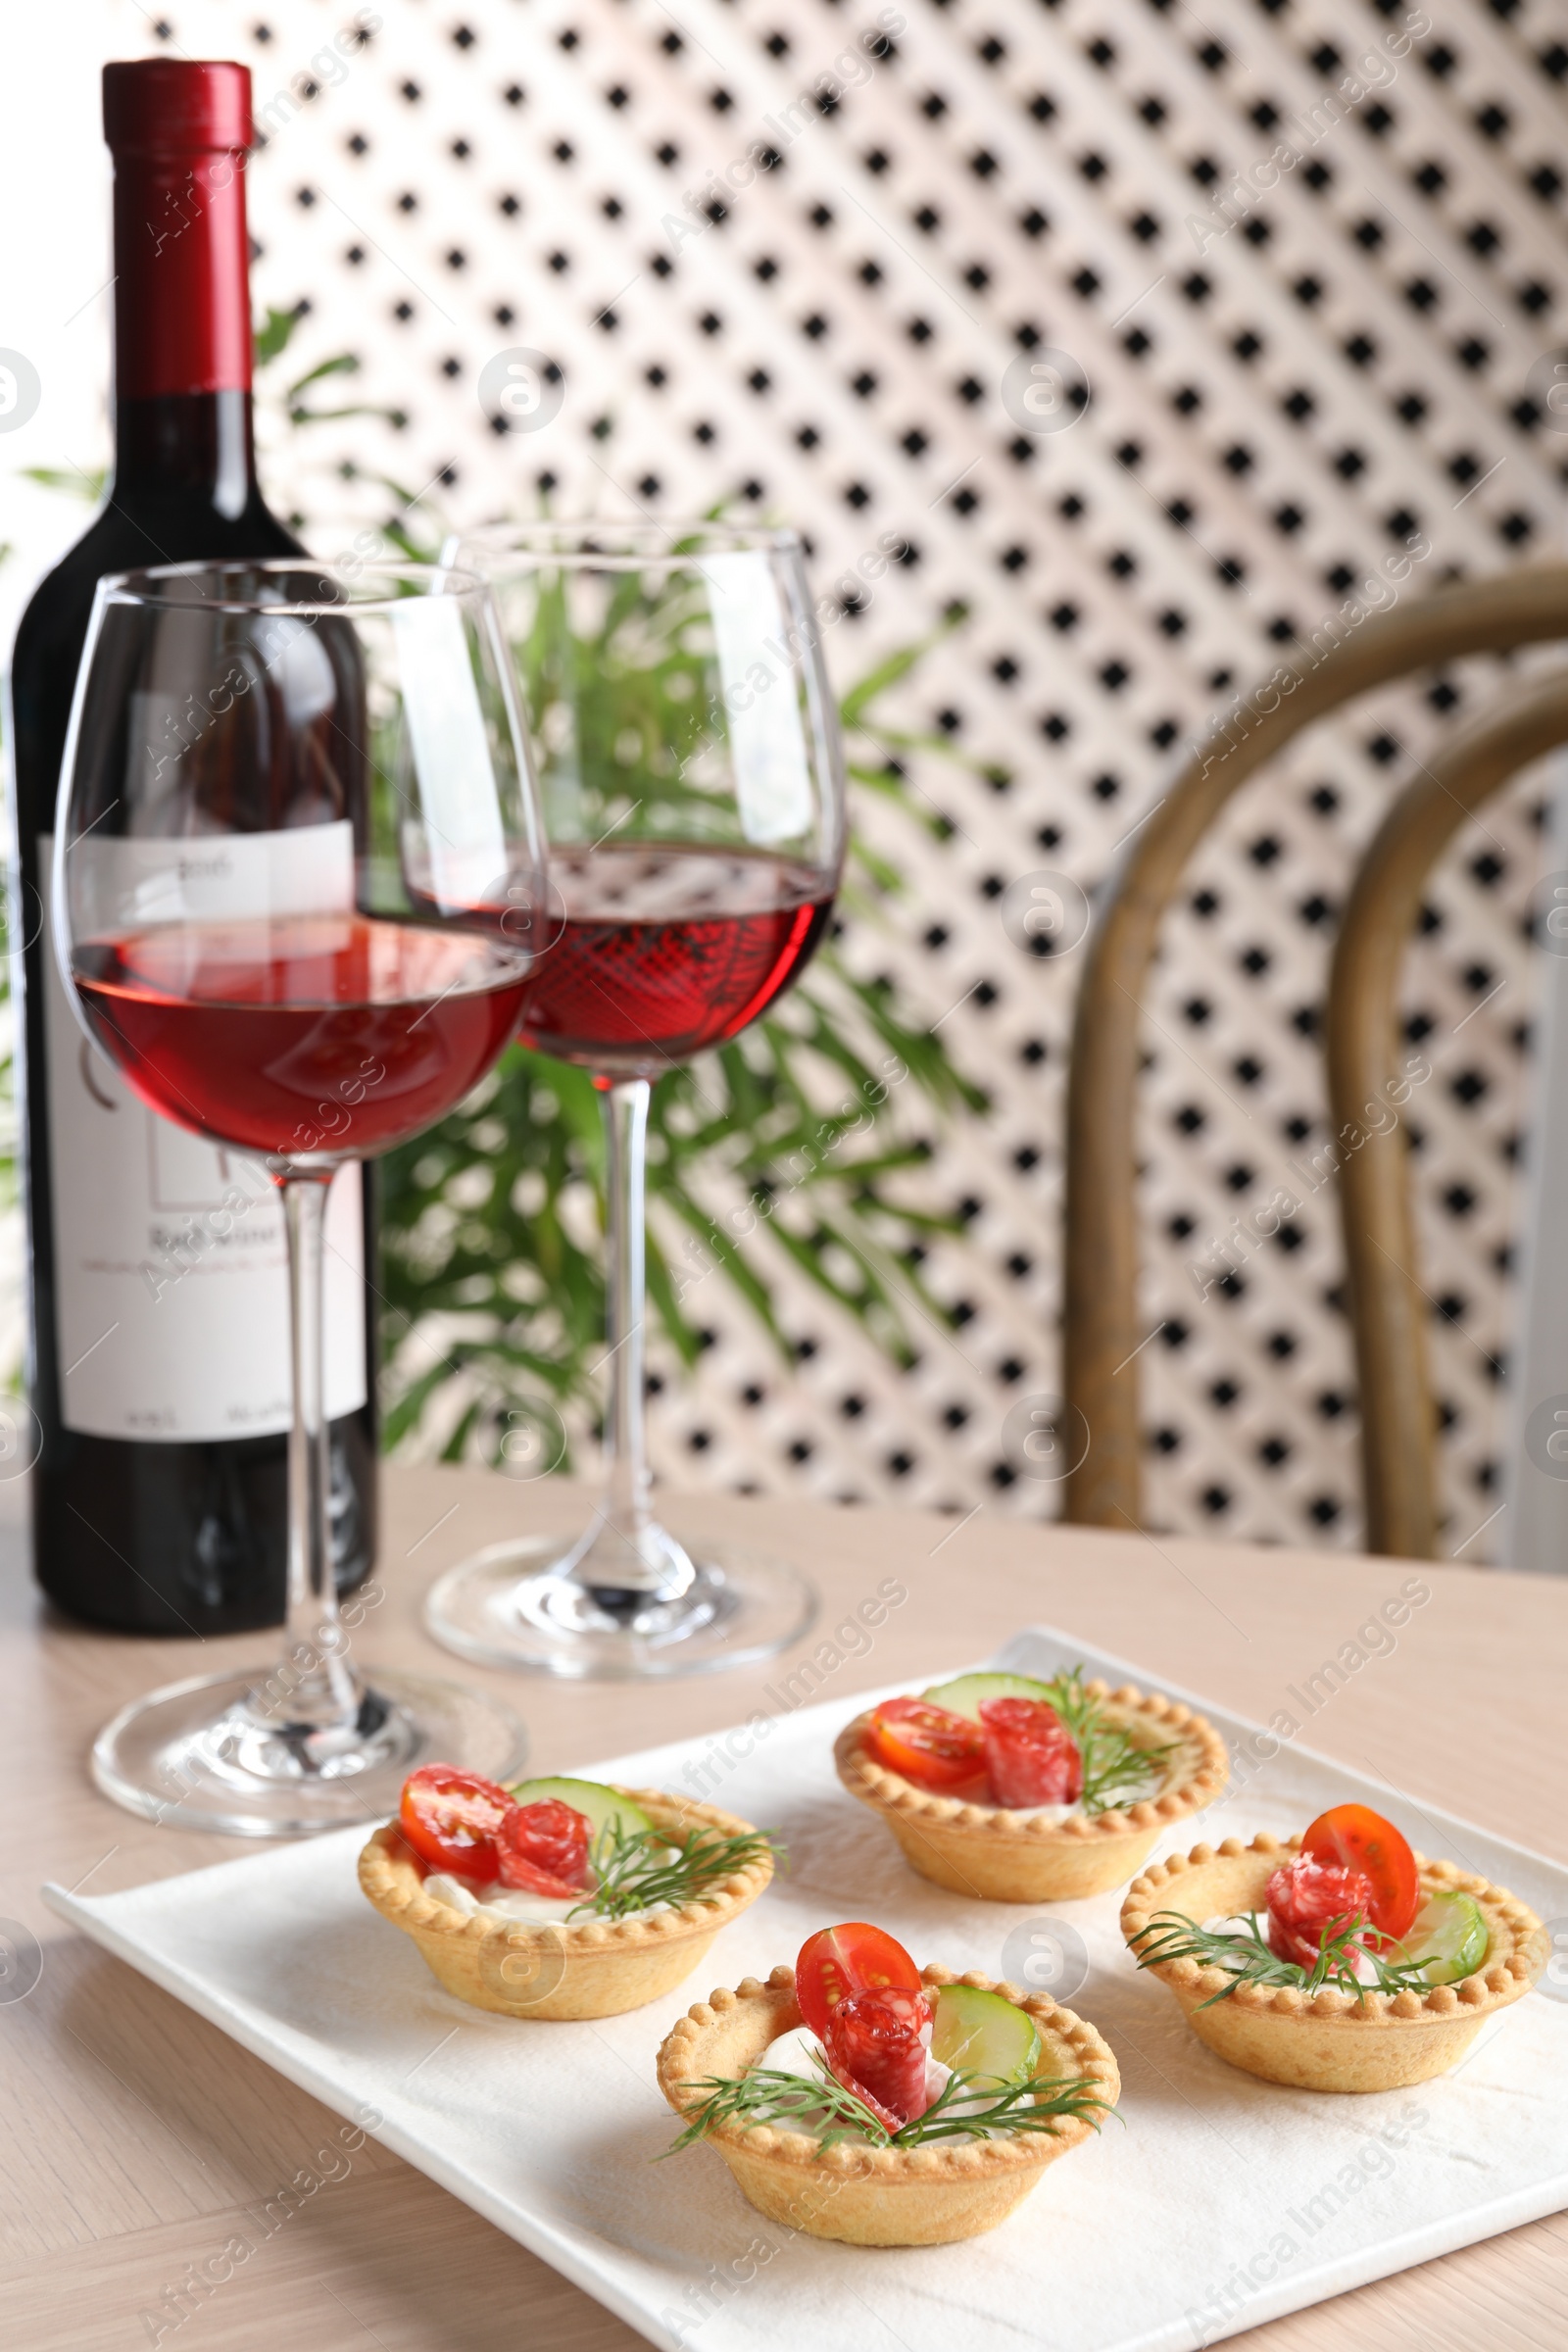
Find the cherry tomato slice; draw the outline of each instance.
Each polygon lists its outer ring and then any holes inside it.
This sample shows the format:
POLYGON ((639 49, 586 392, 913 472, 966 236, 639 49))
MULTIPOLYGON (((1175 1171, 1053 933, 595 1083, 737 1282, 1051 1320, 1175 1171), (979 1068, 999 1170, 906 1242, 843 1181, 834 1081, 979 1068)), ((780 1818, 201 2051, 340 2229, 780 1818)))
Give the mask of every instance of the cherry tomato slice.
POLYGON ((985 1756, 993 1802, 1002 1808, 1074 1802, 1082 1790, 1082 1763, 1078 1747, 1058 1715, 1048 1703, 1016 1697, 998 1697, 982 1700, 980 1708, 985 1756))
POLYGON ((1321 1861, 1302 1853, 1274 1872, 1268 1881, 1266 1897, 1269 1916, 1268 1942, 1276 1955, 1309 1969, 1319 1960, 1326 1931, 1341 1930, 1357 1916, 1370 1918, 1373 1895, 1372 1883, 1362 1871, 1321 1861))
POLYGON ((584 1815, 559 1799, 543 1799, 518 1807, 514 1803, 496 1835, 498 1877, 508 1886, 555 1896, 581 1896, 586 1885, 590 1824, 584 1815))
POLYGON ((506 1816, 516 1809, 509 1792, 497 1783, 438 1762, 418 1769, 405 1782, 398 1820, 404 1837, 418 1856, 432 1868, 486 1881, 495 1879, 497 1858, 496 1837, 506 1816))
POLYGON ((927 2044, 934 2012, 925 1991, 889 1985, 846 1996, 829 2011, 824 2041, 830 2070, 842 2084, 865 2100, 891 2132, 927 2109, 927 2044))
POLYGON ((881 1763, 921 1787, 947 1789, 981 1779, 985 1769, 984 1741, 980 1727, 966 1717, 916 1698, 899 1697, 883 1702, 872 1714, 870 1741, 881 1763))
POLYGON ((1420 1906, 1421 1894, 1416 1863, 1411 1848, 1396 1826, 1365 1805, 1348 1803, 1328 1809, 1307 1828, 1300 1851, 1323 1863, 1336 1863, 1364 1874, 1371 1886, 1370 1922, 1384 1935, 1396 1940, 1407 1933, 1420 1906))
POLYGON ((817 1932, 803 1945, 796 1964, 796 1996, 806 2026, 824 2040, 831 2010, 845 1997, 890 1986, 911 1991, 921 1990, 919 1972, 909 1955, 893 1937, 875 1926, 863 1922, 848 1923, 817 1932))

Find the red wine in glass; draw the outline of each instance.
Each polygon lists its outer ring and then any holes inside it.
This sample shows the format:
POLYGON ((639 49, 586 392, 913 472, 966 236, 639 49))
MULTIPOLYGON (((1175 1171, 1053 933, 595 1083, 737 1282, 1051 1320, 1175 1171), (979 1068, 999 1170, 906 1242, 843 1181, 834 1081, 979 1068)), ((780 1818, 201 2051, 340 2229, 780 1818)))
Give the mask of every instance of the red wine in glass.
POLYGON ((347 913, 161 926, 76 946, 72 962, 80 1001, 106 1051, 152 1109, 229 1146, 270 1155, 382 1152, 444 1117, 490 1067, 518 1020, 528 958, 502 939, 347 913))
POLYGON ((550 875, 559 897, 550 930, 560 932, 540 958, 524 992, 521 1042, 544 1053, 610 1075, 626 1068, 652 1074, 731 1039, 764 1012, 806 964, 827 925, 833 899, 833 876, 764 852, 679 844, 553 849, 550 875))
MULTIPOLYGON (((474 1660, 557 1673, 634 1678, 722 1670, 787 1646, 810 1621, 812 1592, 791 1564, 695 1530, 689 1544, 654 1513, 644 1426, 646 1143, 652 1085, 765 1019, 826 939, 845 851, 844 765, 819 630, 795 533, 727 523, 617 524, 595 521, 497 527, 446 552, 491 580, 527 719, 548 836, 549 909, 519 884, 519 909, 490 904, 482 919, 535 954, 518 1033, 522 1043, 589 1073, 604 1102, 607 1325, 604 1492, 591 1523, 573 1538, 524 1538, 491 1546, 449 1571, 430 1592, 424 1618, 437 1639, 474 1660)), ((758 1040, 756 1079, 765 1087, 766 1044, 758 1040)), ((446 894, 432 887, 430 911, 441 914, 446 894)), ((464 861, 443 859, 447 881, 464 861)))

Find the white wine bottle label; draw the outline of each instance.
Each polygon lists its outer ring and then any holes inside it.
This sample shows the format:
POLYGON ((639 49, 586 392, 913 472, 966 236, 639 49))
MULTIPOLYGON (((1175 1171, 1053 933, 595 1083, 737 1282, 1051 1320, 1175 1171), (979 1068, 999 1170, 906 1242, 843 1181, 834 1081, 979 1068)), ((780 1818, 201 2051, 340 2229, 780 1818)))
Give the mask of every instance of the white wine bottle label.
MULTIPOLYGON (((77 1025, 57 965, 50 926, 53 838, 39 841, 40 886, 44 907, 43 979, 61 1416, 66 1427, 85 1435, 139 1441, 199 1442, 281 1433, 292 1420, 286 1243, 280 1200, 260 1162, 209 1143, 148 1110, 77 1025)), ((352 826, 346 822, 279 835, 231 836, 205 846, 104 843, 104 852, 126 851, 158 918, 222 919, 243 903, 241 865, 264 862, 274 911, 325 912, 353 901, 352 826)), ((362 1170, 350 1162, 333 1179, 325 1221, 325 1403, 330 1419, 358 1410, 367 1400, 362 1170)))

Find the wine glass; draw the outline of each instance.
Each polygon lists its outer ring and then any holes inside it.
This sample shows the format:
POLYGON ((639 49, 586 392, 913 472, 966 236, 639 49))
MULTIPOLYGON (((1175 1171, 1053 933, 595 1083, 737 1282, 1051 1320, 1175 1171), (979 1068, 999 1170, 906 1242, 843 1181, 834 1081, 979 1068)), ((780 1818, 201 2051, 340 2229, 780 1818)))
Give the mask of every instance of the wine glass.
POLYGON ((842 865, 845 822, 842 755, 799 543, 793 532, 704 524, 681 527, 546 524, 483 532, 445 551, 490 580, 516 663, 549 838, 550 905, 518 1032, 524 1044, 591 1071, 605 1102, 609 1189, 607 1481, 592 1523, 576 1540, 521 1540, 493 1546, 442 1577, 426 1600, 426 1625, 449 1648, 479 1662, 533 1667, 564 1676, 648 1677, 724 1668, 783 1647, 810 1623, 814 1596, 791 1566, 738 1546, 684 1540, 653 1515, 644 1430, 645 1148, 651 1086, 662 1073, 731 1040, 768 1009, 804 967, 828 924, 842 865))
POLYGON ((520 1761, 521 1730, 510 1709, 447 1682, 379 1670, 365 1682, 351 1666, 332 1570, 323 1360, 323 1219, 331 1177, 343 1161, 382 1152, 442 1117, 484 1076, 514 1031, 533 956, 529 933, 543 845, 515 685, 491 594, 471 573, 411 565, 337 570, 294 559, 161 566, 101 581, 80 667, 62 773, 52 903, 54 948, 80 1026, 152 1109, 263 1168, 280 1190, 288 1244, 292 1364, 286 1652, 274 1667, 218 1673, 169 1687, 124 1708, 97 1739, 91 1761, 99 1788, 134 1812, 198 1828, 268 1837, 385 1816, 413 1765, 435 1757, 500 1778, 520 1761), (468 909, 489 896, 512 907, 506 936, 475 928, 468 909))

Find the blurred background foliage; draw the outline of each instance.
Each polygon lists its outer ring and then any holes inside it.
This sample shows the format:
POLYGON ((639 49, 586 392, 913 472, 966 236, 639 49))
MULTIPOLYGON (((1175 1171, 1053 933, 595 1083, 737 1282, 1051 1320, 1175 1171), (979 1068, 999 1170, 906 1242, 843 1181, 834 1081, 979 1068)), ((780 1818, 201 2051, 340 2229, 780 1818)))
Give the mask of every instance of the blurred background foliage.
MULTIPOLYGON (((775 1307, 774 1279, 786 1264, 899 1363, 913 1360, 913 1325, 954 1319, 926 1291, 919 1272, 929 1235, 958 1230, 958 1220, 915 1204, 899 1181, 929 1155, 906 1104, 942 1114, 985 1111, 986 1100, 889 978, 860 973, 849 938, 878 925, 905 885, 896 860, 856 823, 856 798, 869 795, 941 839, 954 828, 908 773, 920 756, 965 765, 944 737, 901 729, 881 716, 882 704, 916 668, 931 639, 905 648, 852 684, 839 701, 852 787, 850 857, 833 928, 800 985, 740 1039, 663 1079, 654 1091, 649 1139, 649 1292, 656 1320, 682 1366, 692 1367, 708 1343, 702 1285, 721 1282, 743 1300, 787 1362, 794 1348, 775 1307)), ((604 1339, 605 1153, 599 1101, 587 1073, 516 1046, 449 1119, 379 1162, 385 1448, 449 1459, 509 1457, 540 1468, 562 1458, 565 1425, 593 1422, 604 1339)), ((255 331, 259 398, 295 428, 383 411, 346 398, 360 362, 346 353, 283 382, 295 313, 270 311, 255 331)), ((352 543, 359 560, 434 559, 446 530, 433 500, 384 475, 358 475, 396 503, 389 520, 352 543)), ((9 1046, 4 1056, 5 1123, 0 1135, 0 1201, 16 1199, 17 1157, 9 1046)), ((104 477, 30 469, 42 486, 96 503, 104 477)), ((311 517, 290 518, 310 541, 311 517)), ((942 633, 965 619, 954 607, 942 633)))

